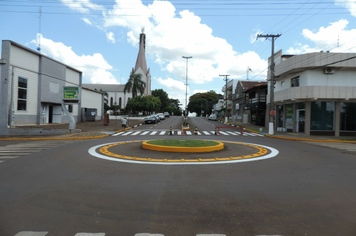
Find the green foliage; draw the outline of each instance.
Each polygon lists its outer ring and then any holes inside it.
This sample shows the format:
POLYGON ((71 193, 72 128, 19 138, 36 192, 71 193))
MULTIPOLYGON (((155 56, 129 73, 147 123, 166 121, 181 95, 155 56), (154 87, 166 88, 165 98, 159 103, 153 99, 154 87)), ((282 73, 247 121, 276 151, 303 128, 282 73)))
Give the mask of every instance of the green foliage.
POLYGON ((152 112, 158 110, 158 108, 161 104, 159 98, 153 97, 155 96, 149 95, 151 96, 138 96, 130 99, 127 104, 125 108, 127 110, 129 110, 133 112, 134 113, 136 113, 140 111, 145 111, 152 112))
POLYGON ((159 98, 161 102, 161 105, 158 110, 160 112, 165 112, 167 107, 170 105, 170 100, 167 93, 164 90, 160 89, 156 89, 152 91, 152 95, 159 98))
POLYGON ((131 74, 128 81, 125 85, 124 89, 124 93, 132 91, 132 98, 135 98, 137 95, 139 91, 142 96, 146 87, 146 83, 141 80, 142 79, 142 75, 140 74, 131 74))
POLYGON ((190 101, 188 105, 188 110, 191 112, 196 112, 197 114, 197 116, 199 116, 201 115, 201 111, 204 110, 205 110, 205 105, 206 107, 207 100, 203 98, 197 98, 197 99, 190 101))
POLYGON ((201 110, 203 110, 206 112, 203 114, 210 114, 212 110, 213 106, 220 95, 221 94, 217 94, 215 91, 211 90, 209 92, 203 93, 197 93, 193 95, 189 98, 188 110, 191 112, 196 112, 199 117, 201 114, 201 110))

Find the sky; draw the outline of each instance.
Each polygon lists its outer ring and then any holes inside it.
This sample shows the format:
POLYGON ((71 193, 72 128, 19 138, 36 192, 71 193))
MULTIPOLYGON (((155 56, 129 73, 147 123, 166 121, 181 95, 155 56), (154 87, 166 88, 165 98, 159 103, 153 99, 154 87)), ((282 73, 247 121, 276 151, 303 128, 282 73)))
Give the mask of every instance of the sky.
POLYGON ((323 51, 338 52, 356 52, 356 1, 336 0, 176 0, 169 1, 133 0, 0 0, 0 39, 13 41, 35 50, 40 47, 41 53, 83 71, 83 83, 106 84, 125 84, 136 62, 139 47, 139 36, 143 29, 146 36, 146 59, 152 80, 151 89, 162 89, 167 92, 170 98, 179 99, 182 106, 192 94, 213 90, 221 94, 225 83, 223 75, 229 75, 228 79, 263 81, 267 79, 267 62, 272 53, 272 43, 270 38, 255 37, 259 34, 266 35, 280 35, 275 42, 274 51, 282 50, 283 54, 300 54, 323 51), (183 56, 193 58, 184 60, 183 56))

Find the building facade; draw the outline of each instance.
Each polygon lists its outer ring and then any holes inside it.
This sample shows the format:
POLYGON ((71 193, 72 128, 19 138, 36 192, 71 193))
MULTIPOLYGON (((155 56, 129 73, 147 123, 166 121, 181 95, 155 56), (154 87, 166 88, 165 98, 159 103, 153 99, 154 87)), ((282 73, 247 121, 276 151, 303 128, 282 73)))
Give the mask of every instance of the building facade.
MULTIPOLYGON (((70 66, 57 61, 40 53, 10 40, 2 40, 2 46, 0 68, 1 89, 0 100, 0 134, 5 135, 9 134, 13 131, 12 127, 24 125, 36 125, 52 123, 67 123, 70 121, 77 122, 81 121, 82 101, 81 97, 82 91, 82 72, 70 66), (64 91, 66 87, 71 87, 75 88, 77 99, 70 101, 64 100, 64 91)), ((100 112, 102 106, 99 106, 95 108, 100 112)))
MULTIPOLYGON (((275 54, 275 76, 274 99, 277 113, 275 122, 277 129, 284 130, 291 132, 301 132, 307 135, 322 135, 345 136, 356 134, 356 53, 331 53, 327 52, 311 53, 300 55, 283 55, 281 50, 275 54)), ((271 95, 267 95, 267 102, 269 103, 271 95)), ((269 82, 269 90, 271 85, 269 82)))

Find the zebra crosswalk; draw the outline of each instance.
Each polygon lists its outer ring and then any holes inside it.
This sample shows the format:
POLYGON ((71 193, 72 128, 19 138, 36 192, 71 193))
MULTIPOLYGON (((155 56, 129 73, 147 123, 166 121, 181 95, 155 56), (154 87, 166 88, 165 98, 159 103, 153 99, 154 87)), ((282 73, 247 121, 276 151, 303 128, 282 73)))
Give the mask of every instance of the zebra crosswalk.
MULTIPOLYGON (((138 131, 128 130, 130 131, 121 132, 113 134, 112 136, 140 136, 147 135, 152 136, 156 135, 160 136, 167 135, 171 135, 170 131, 166 131, 150 130, 151 131, 143 130, 138 131)), ((187 135, 195 135, 195 132, 192 132, 188 130, 183 131, 179 131, 175 130, 177 131, 172 131, 172 135, 174 136, 187 135)), ((237 131, 220 131, 220 135, 231 135, 236 136, 240 135, 241 137, 241 132, 237 131)), ((247 136, 264 137, 264 135, 258 133, 248 132, 243 132, 242 136, 247 136)), ((215 131, 197 131, 197 135, 215 135, 215 131)))
MULTIPOLYGON (((63 145, 69 143, 73 143, 74 140, 46 140, 42 141, 33 141, 25 143, 21 143, 5 145, 6 146, 0 146, 0 163, 2 163, 6 161, 7 160, 18 158, 24 156, 44 150, 63 145)), ((77 142, 82 140, 75 140, 77 142)))

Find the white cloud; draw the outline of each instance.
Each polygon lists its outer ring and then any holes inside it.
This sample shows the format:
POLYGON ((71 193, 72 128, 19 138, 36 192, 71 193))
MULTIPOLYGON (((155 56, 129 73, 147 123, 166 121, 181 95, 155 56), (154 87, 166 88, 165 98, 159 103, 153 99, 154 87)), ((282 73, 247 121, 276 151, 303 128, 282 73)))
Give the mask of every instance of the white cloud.
POLYGON ((188 71, 189 82, 195 84, 203 84, 211 81, 222 73, 230 73, 232 79, 246 76, 246 69, 248 65, 253 65, 256 71, 263 71, 267 66, 267 62, 261 59, 256 53, 250 52, 242 54, 235 52, 230 44, 224 39, 214 36, 211 28, 201 22, 201 19, 192 12, 184 10, 176 14, 176 10, 172 3, 165 1, 154 1, 146 7, 141 0, 132 0, 128 1, 117 1, 112 10, 109 10, 104 16, 104 27, 108 28, 117 26, 128 28, 127 38, 128 42, 137 47, 141 31, 141 27, 145 27, 146 39, 146 47, 147 53, 155 56, 155 62, 159 64, 163 70, 170 72, 176 78, 185 82, 186 76, 186 62, 181 56, 193 56, 188 63, 188 71))
POLYGON ((354 43, 356 40, 356 29, 347 30, 347 25, 350 23, 346 20, 343 19, 336 22, 330 23, 329 27, 320 27, 318 31, 314 32, 312 30, 306 29, 303 30, 303 36, 307 39, 313 42, 316 45, 313 47, 299 43, 298 43, 295 48, 292 47, 287 50, 287 53, 292 54, 297 54, 315 52, 319 51, 342 52, 355 52, 355 48, 354 43))
MULTIPOLYGON (((115 78, 108 70, 112 70, 112 66, 106 61, 100 53, 96 53, 92 55, 83 55, 79 56, 73 51, 71 47, 67 46, 60 42, 55 42, 50 39, 44 38, 38 33, 38 37, 41 37, 41 50, 44 54, 72 67, 82 71, 85 83, 94 83, 115 84, 119 84, 115 78)), ((32 40, 31 43, 37 45, 37 40, 32 40)))
POLYGON ((350 12, 352 16, 356 17, 356 12, 354 11, 356 7, 356 2, 352 1, 339 0, 335 0, 335 4, 338 5, 342 6, 348 9, 350 12))
POLYGON ((88 9, 97 10, 105 10, 105 8, 104 7, 90 2, 90 0, 60 0, 61 2, 67 6, 72 9, 80 12, 81 13, 88 13, 91 11, 88 9))
POLYGON ((83 21, 88 25, 92 26, 92 22, 87 18, 82 18, 83 21))
POLYGON ((106 32, 107 39, 110 41, 108 42, 115 43, 114 33, 113 32, 109 32, 107 34, 106 32))
MULTIPOLYGON (((186 91, 186 87, 184 83, 182 81, 178 81, 171 78, 165 79, 159 78, 158 77, 157 82, 162 85, 166 88, 170 90, 179 91, 185 92, 186 91)), ((189 88, 188 89, 189 91, 189 88)))
POLYGON ((193 92, 193 94, 200 93, 205 93, 209 91, 205 90, 199 90, 195 89, 193 92))

